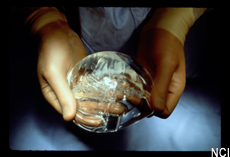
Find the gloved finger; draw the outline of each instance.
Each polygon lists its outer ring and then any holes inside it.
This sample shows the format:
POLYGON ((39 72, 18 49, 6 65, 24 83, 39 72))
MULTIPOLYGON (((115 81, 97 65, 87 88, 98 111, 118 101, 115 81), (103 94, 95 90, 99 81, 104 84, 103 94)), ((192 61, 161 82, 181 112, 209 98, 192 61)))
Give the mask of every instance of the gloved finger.
POLYGON ((158 66, 157 69, 156 76, 154 82, 154 86, 152 87, 151 96, 152 106, 155 111, 162 112, 165 108, 166 99, 167 99, 168 90, 172 77, 173 74, 176 67, 176 65, 167 65, 169 66, 163 65, 165 66, 158 66))
POLYGON ((169 116, 177 104, 177 103, 182 92, 179 89, 179 97, 177 92, 178 85, 183 84, 184 87, 185 72, 184 53, 183 46, 179 39, 171 33, 163 29, 157 28, 154 32, 156 39, 155 44, 153 47, 153 52, 152 57, 154 61, 156 68, 156 73, 154 81, 154 85, 151 92, 152 98, 152 106, 154 110, 158 113, 169 110, 168 111, 169 116), (167 41, 166 39, 167 36, 167 41))
POLYGON ((62 109, 60 104, 58 100, 56 95, 46 80, 43 79, 45 78, 38 76, 40 85, 41 86, 41 90, 44 97, 49 104, 57 111, 61 114, 62 114, 62 109))
POLYGON ((87 114, 88 115, 100 114, 105 113, 109 113, 121 115, 122 114, 126 111, 126 108, 124 106, 117 102, 116 103, 104 102, 100 103, 95 101, 78 101, 78 110, 82 112, 87 114))
POLYGON ((154 44, 152 48, 152 52, 151 57, 153 59, 156 69, 154 81, 154 85, 151 92, 152 98, 152 106, 154 110, 158 112, 162 112, 165 108, 165 106, 169 89, 170 84, 175 71, 177 70, 179 64, 180 58, 180 54, 183 54, 183 46, 177 37, 176 37, 171 33, 165 30, 159 28, 154 30, 154 37, 158 40, 154 40, 154 44))
POLYGON ((88 126, 97 127, 104 124, 102 116, 105 114, 110 113, 121 115, 122 114, 125 112, 126 108, 119 103, 99 103, 95 101, 79 101, 78 104, 78 110, 75 117, 75 123, 78 123, 83 124, 88 126))
MULTIPOLYGON (((66 76, 58 71, 53 70, 45 73, 44 72, 44 77, 45 77, 48 83, 52 89, 54 94, 55 94, 60 106, 62 110, 63 118, 67 121, 71 120, 74 118, 76 111, 76 107, 77 107, 75 98, 74 97, 70 89, 66 80, 66 76)), ((53 104, 53 107, 54 105, 57 109, 57 105, 53 104)))
POLYGON ((180 61, 177 69, 174 73, 171 80, 168 90, 167 99, 165 104, 165 108, 163 112, 159 113, 156 113, 158 117, 165 118, 166 118, 172 113, 176 106, 184 90, 186 81, 185 63, 184 59, 180 59, 182 60, 180 61))
POLYGON ((74 123, 78 123, 83 124, 88 126, 97 127, 102 125, 105 123, 101 120, 102 119, 95 116, 84 116, 81 112, 77 111, 74 121, 74 123))

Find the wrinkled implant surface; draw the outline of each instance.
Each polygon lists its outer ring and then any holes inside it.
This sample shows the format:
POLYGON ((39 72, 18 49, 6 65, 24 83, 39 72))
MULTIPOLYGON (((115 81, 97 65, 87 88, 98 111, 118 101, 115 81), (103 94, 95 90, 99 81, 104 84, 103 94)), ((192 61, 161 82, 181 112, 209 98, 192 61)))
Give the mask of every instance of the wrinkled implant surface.
POLYGON ((152 78, 148 72, 134 60, 122 53, 110 51, 106 51, 93 54, 86 57, 75 65, 68 77, 67 80, 74 96, 77 102, 77 110, 74 122, 75 124, 84 129, 93 132, 101 133, 108 132, 114 132, 124 128, 152 114, 153 112, 150 107, 150 91, 153 84, 152 78))

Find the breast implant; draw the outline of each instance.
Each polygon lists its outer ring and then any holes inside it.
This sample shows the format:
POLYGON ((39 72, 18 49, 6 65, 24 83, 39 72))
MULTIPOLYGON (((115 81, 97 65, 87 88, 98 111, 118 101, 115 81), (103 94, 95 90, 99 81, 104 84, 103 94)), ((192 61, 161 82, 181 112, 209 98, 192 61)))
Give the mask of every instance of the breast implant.
POLYGON ((76 115, 73 121, 76 125, 88 131, 93 132, 100 133, 115 132, 131 125, 146 117, 150 116, 154 113, 150 105, 151 96, 150 92, 153 85, 153 81, 148 71, 144 68, 134 59, 123 53, 111 51, 104 51, 89 55, 76 64, 68 75, 67 80, 70 88, 77 102, 77 108, 76 115))

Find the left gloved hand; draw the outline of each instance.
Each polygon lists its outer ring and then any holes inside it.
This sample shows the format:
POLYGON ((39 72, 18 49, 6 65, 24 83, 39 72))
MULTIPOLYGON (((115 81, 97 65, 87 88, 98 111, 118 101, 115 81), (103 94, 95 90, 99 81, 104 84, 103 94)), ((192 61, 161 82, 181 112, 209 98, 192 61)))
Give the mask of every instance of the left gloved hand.
POLYGON ((151 92, 151 106, 154 111, 154 115, 162 118, 166 118, 172 113, 178 102, 182 94, 185 87, 186 76, 185 69, 185 62, 184 51, 183 46, 179 39, 169 32, 165 30, 160 28, 156 28, 156 29, 149 31, 144 34, 142 34, 141 39, 139 45, 139 49, 137 59, 150 73, 154 81, 154 85, 151 92))
POLYGON ((206 10, 206 8, 158 8, 148 22, 144 27, 141 33, 140 38, 139 46, 137 54, 137 59, 150 73, 154 79, 154 85, 151 92, 151 106, 154 111, 155 115, 162 118, 167 118, 173 111, 176 106, 185 87, 186 78, 185 65, 184 49, 183 47, 185 40, 186 35, 191 27, 195 22, 206 10))

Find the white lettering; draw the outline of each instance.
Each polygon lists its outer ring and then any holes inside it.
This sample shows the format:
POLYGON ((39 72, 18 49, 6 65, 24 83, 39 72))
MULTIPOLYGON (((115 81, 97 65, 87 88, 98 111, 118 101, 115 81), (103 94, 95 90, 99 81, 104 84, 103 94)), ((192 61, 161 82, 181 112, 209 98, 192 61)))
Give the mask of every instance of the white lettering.
POLYGON ((218 157, 218 148, 216 148, 216 153, 215 151, 212 147, 212 150, 211 157, 213 157, 213 153, 214 153, 216 157, 218 157))
MULTIPOLYGON (((222 157, 229 157, 229 148, 220 148, 219 152, 219 156, 222 157)), ((215 154, 215 157, 218 157, 218 149, 217 147, 215 151, 213 147, 211 150, 211 157, 213 157, 213 154, 215 154)))
POLYGON ((226 156, 226 152, 223 156, 221 153, 222 149, 224 149, 225 152, 227 150, 224 148, 222 148, 219 150, 219 154, 221 157, 225 157, 226 156))

